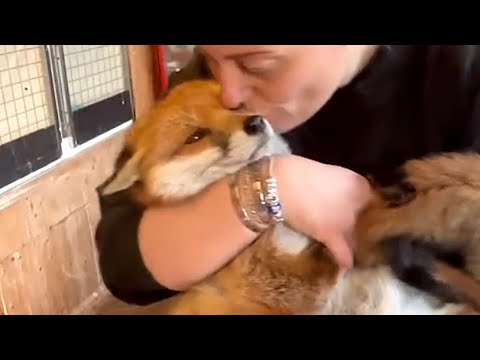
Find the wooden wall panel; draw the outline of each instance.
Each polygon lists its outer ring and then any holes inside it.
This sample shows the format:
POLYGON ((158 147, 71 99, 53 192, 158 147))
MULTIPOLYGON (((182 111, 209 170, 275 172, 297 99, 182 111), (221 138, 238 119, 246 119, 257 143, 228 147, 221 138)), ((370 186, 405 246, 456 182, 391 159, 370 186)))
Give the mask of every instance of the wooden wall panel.
POLYGON ((0 284, 1 314, 68 314, 74 312, 93 296, 102 283, 96 261, 96 251, 94 239, 95 228, 100 216, 95 188, 111 174, 115 157, 123 144, 124 132, 121 132, 78 155, 61 163, 35 180, 0 197, 0 205, 8 201, 8 205, 0 211, 0 226, 2 230, 2 241, 0 241, 0 284))
MULTIPOLYGON (((58 164, 38 177, 0 196, 0 281, 0 314, 87 314, 98 298, 108 294, 103 285, 98 268, 94 236, 100 214, 95 188, 111 174, 115 158, 123 144, 124 130, 87 149, 83 152, 58 164)), ((154 46, 132 45, 128 49, 133 97, 136 116, 140 116, 149 110, 159 95, 156 59, 154 46)))

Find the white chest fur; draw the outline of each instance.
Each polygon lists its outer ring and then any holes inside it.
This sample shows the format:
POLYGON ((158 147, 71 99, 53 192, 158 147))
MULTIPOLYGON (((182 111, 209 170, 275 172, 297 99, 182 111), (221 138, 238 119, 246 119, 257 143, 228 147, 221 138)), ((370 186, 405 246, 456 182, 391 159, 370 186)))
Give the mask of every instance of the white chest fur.
MULTIPOLYGON (((407 285, 396 278, 387 267, 371 269, 352 269, 341 272, 334 287, 326 293, 319 294, 317 314, 330 315, 345 315, 349 314, 356 315, 429 315, 442 314, 445 308, 440 306, 432 297, 407 285)), ((309 245, 309 239, 283 225, 279 224, 273 232, 272 241, 279 253, 291 255, 297 255, 309 245)))
POLYGON ((338 314, 367 315, 433 315, 441 313, 442 307, 432 297, 417 290, 398 280, 387 267, 382 268, 361 270, 359 269, 347 270, 340 275, 335 286, 328 295, 319 305, 319 314, 330 315, 338 314))

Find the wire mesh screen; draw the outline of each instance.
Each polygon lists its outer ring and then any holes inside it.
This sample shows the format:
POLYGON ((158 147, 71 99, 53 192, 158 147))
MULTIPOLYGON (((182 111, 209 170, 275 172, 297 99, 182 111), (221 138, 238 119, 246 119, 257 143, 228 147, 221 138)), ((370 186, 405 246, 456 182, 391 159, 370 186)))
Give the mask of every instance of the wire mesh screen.
POLYGON ((13 141, 23 136, 48 127, 54 125, 55 119, 50 97, 48 73, 46 67, 44 47, 40 45, 0 45, 0 145, 13 141))
POLYGON ((65 62, 67 74, 71 105, 73 111, 87 106, 126 91, 128 87, 128 79, 125 73, 124 68, 121 45, 64 45, 65 62))
POLYGON ((129 66, 126 55, 127 46, 123 45, 0 45, 0 192, 7 185, 51 163, 82 144, 112 129, 133 119, 133 105, 131 99, 129 66))
POLYGON ((128 64, 125 60, 125 45, 63 45, 63 52, 65 60, 65 67, 72 118, 72 125, 74 129, 76 145, 81 144, 133 118, 133 111, 130 97, 128 64))

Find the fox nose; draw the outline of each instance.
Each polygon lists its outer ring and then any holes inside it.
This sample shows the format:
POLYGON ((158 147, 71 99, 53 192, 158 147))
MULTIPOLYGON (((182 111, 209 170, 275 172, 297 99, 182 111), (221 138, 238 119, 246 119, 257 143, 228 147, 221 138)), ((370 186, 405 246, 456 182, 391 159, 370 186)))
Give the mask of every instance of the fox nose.
POLYGON ((251 116, 246 119, 244 123, 244 131, 249 135, 255 135, 260 133, 264 131, 266 127, 264 118, 262 117, 257 115, 255 116, 251 116))

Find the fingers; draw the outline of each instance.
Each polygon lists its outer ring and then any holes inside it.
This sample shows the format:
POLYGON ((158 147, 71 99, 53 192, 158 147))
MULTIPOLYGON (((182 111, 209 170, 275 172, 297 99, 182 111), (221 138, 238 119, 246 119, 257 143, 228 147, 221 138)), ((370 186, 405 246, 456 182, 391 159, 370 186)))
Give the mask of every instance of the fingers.
POLYGON ((329 250, 332 254, 339 266, 349 268, 353 267, 353 255, 352 250, 349 245, 347 239, 341 235, 329 237, 328 241, 324 242, 324 244, 329 250))
POLYGON ((372 199, 373 198, 373 194, 372 189, 369 182, 364 178, 363 177, 359 177, 359 188, 358 195, 356 199, 357 203, 357 213, 363 209, 372 199))
POLYGON ((337 166, 333 166, 337 170, 332 177, 332 186, 338 185, 339 183, 343 183, 343 191, 350 200, 355 213, 359 213, 372 198, 372 189, 370 183, 367 178, 353 171, 337 166))
POLYGON ((355 173, 351 183, 354 184, 349 187, 349 196, 354 214, 356 216, 362 211, 373 198, 373 194, 372 189, 368 181, 363 177, 355 173))

